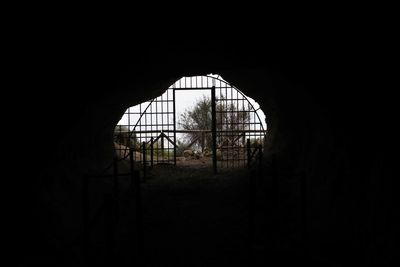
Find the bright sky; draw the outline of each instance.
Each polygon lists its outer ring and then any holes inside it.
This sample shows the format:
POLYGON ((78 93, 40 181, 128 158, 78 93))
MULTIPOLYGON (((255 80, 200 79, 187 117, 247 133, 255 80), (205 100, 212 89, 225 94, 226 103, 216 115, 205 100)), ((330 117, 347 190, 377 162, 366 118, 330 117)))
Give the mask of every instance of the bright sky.
MULTIPOLYGON (((178 122, 181 114, 185 112, 185 110, 193 108, 196 102, 200 100, 205 96, 211 98, 211 90, 175 90, 176 97, 175 101, 176 105, 176 121, 178 122)), ((265 130, 267 129, 265 121, 265 115, 260 108, 257 113, 265 130)), ((135 125, 140 115, 130 115, 130 125, 133 126, 135 125)), ((119 125, 128 125, 128 115, 124 114, 119 123, 119 125)), ((259 104, 253 99, 247 96, 246 96, 250 102, 256 110, 259 108, 259 104)), ((130 108, 131 111, 139 112, 139 105, 130 108)), ((217 75, 210 74, 207 76, 210 76, 224 80, 221 76, 217 75)), ((171 91, 173 90, 169 90, 170 94, 167 96, 171 99, 172 98, 171 91)), ((166 110, 167 103, 164 103, 163 109, 166 110)), ((146 105, 142 105, 142 109, 150 102, 146 102, 145 101, 146 105)), ((154 115, 153 121, 155 121, 155 117, 158 115, 154 115)), ((164 99, 166 99, 165 94, 164 92, 164 99)), ((177 130, 179 127, 177 124, 177 130)), ((169 109, 170 108, 172 110, 170 105, 169 109)))

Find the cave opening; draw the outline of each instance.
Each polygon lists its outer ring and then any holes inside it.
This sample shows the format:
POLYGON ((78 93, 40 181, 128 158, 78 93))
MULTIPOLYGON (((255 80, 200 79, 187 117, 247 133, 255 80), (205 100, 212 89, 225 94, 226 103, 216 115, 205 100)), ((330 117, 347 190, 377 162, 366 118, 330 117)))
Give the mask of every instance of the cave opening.
MULTIPOLYGON (((85 190, 90 187, 87 199, 94 199, 93 192, 105 190, 103 205, 92 210, 105 210, 103 215, 105 234, 96 234, 103 237, 95 240, 89 236, 94 230, 87 226, 86 237, 86 258, 88 262, 116 261, 125 263, 134 261, 156 266, 168 262, 181 266, 199 264, 213 265, 227 263, 234 264, 239 262, 244 265, 249 257, 248 253, 249 243, 254 241, 254 194, 255 186, 254 181, 260 174, 261 162, 265 147, 266 130, 265 115, 257 102, 226 81, 219 75, 183 77, 172 84, 162 95, 127 109, 114 129, 114 164, 110 165, 111 174, 105 178, 104 189, 99 188, 98 181, 87 185, 85 190), (96 257, 101 253, 105 257, 96 257)), ((86 212, 91 213, 88 202, 86 203, 86 212)))

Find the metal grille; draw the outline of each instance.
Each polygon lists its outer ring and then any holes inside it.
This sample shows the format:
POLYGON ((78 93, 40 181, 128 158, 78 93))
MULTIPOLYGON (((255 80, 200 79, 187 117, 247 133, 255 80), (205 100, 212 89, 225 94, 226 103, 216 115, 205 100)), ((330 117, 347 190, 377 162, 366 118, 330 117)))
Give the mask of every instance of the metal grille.
POLYGON ((246 96, 236 88, 219 77, 211 76, 194 76, 192 77, 184 77, 174 83, 166 90, 164 94, 152 100, 128 109, 116 127, 114 136, 116 151, 119 158, 124 159, 128 157, 129 147, 134 148, 134 162, 150 165, 162 163, 177 164, 177 158, 183 155, 177 155, 178 144, 182 143, 182 137, 177 139, 177 133, 189 135, 189 140, 186 144, 188 149, 194 147, 196 143, 200 143, 201 150, 197 153, 202 157, 213 157, 214 169, 242 167, 248 166, 249 157, 263 147, 266 131, 257 111, 246 96), (194 128, 188 129, 182 128, 176 116, 176 93, 180 90, 204 90, 210 93, 211 115, 211 120, 206 129, 194 128), (216 143, 214 148, 213 141, 216 143))
POLYGON ((150 101, 145 102, 133 107, 128 108, 124 115, 124 119, 120 121, 115 130, 114 138, 117 156, 122 159, 126 159, 129 155, 129 147, 135 148, 134 158, 135 162, 143 163, 144 160, 150 164, 163 162, 164 163, 175 163, 175 143, 176 141, 174 132, 175 130, 175 113, 174 90, 168 89, 164 94, 150 101))

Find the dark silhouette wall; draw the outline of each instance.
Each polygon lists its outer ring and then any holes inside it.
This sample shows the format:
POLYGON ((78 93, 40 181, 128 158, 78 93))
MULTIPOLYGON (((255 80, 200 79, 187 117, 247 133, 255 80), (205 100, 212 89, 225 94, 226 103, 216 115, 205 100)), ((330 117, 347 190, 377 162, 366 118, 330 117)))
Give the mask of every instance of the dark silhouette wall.
POLYGON ((19 187, 15 196, 15 243, 18 253, 30 256, 16 259, 33 263, 45 263, 68 254, 70 236, 81 228, 81 178, 83 173, 92 173, 112 161, 112 130, 126 108, 159 95, 173 82, 183 76, 217 73, 258 102, 266 114, 269 131, 266 151, 266 163, 276 153, 280 171, 305 171, 309 182, 311 223, 310 241, 315 251, 326 249, 331 251, 330 256, 348 266, 365 266, 369 263, 390 264, 393 259, 395 230, 392 223, 394 212, 392 208, 393 187, 391 179, 394 162, 391 151, 392 134, 389 129, 392 100, 387 98, 386 88, 375 87, 374 75, 378 70, 372 59, 360 46, 361 40, 353 36, 339 35, 331 32, 316 36, 312 33, 296 32, 270 37, 261 31, 256 39, 253 35, 237 35, 234 39, 213 37, 208 40, 193 37, 177 41, 172 37, 141 37, 125 39, 117 36, 74 34, 64 32, 51 36, 35 36, 39 44, 25 54, 27 74, 22 77, 28 85, 21 100, 10 116, 26 116, 22 137, 23 143, 27 142, 27 157, 18 160, 24 167, 18 175, 19 187))

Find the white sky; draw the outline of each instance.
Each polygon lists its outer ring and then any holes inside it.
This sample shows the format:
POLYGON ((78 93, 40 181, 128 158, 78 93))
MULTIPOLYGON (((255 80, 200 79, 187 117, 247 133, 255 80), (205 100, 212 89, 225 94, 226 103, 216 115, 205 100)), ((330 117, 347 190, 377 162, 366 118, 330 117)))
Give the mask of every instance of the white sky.
MULTIPOLYGON (((196 102, 201 99, 205 96, 211 98, 211 90, 175 90, 176 117, 176 121, 178 122, 181 114, 185 112, 185 110, 193 108, 196 102)), ((260 108, 257 113, 265 130, 267 129, 265 121, 265 115, 260 108)), ((117 125, 128 125, 128 117, 125 113, 117 125)), ((134 126, 138 119, 140 115, 130 115, 130 125, 134 126)), ((257 111, 258 107, 259 109, 259 104, 253 99, 247 96, 246 96, 249 101, 257 111)), ((130 108, 131 112, 133 111, 138 112, 139 110, 139 105, 130 108)), ((207 76, 210 76, 224 80, 221 76, 217 75, 210 74, 207 76)), ((142 105, 142 109, 150 102, 146 102, 145 101, 146 105, 142 105)), ((166 102, 163 107, 166 111, 166 102)), ((169 97, 172 98, 172 96, 170 93, 169 97)), ((179 127, 177 124, 177 130, 179 127)), ((173 90, 169 90, 170 92, 173 90)), ((158 115, 154 115, 154 117, 158 115)), ((166 99, 166 97, 163 98, 166 99)), ((171 111, 171 105, 170 108, 171 111)))

